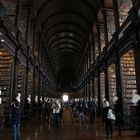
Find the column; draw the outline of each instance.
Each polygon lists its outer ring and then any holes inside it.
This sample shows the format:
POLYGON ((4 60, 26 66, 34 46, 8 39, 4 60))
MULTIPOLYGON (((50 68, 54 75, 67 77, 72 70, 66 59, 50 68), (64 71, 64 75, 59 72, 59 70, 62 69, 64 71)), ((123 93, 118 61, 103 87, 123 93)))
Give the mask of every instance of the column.
POLYGON ((118 7, 117 0, 113 0, 114 13, 115 27, 115 31, 119 31, 118 30, 120 26, 119 21, 119 16, 118 7))
POLYGON ((139 11, 140 6, 138 5, 140 5, 140 1, 138 0, 133 0, 133 8, 134 6, 132 13, 130 13, 131 18, 134 28, 136 40, 135 39, 134 45, 135 63, 136 77, 136 81, 138 94, 140 94, 140 36, 139 34, 140 30, 139 25, 137 21, 139 21, 139 18, 140 14, 139 16, 140 9, 139 11))
POLYGON ((16 95, 16 85, 14 84, 16 84, 15 80, 16 82, 17 68, 17 61, 18 47, 15 51, 15 54, 13 62, 12 72, 11 85, 11 99, 14 100, 16 95))
POLYGON ((15 25, 18 29, 18 24, 19 18, 20 8, 21 0, 16 0, 16 10, 15 21, 15 25))
MULTIPOLYGON (((109 96, 108 83, 108 70, 107 61, 104 57, 105 61, 104 59, 104 65, 105 71, 104 69, 105 73, 105 96, 108 101, 109 101, 109 96)), ((104 48, 105 50, 105 55, 107 55, 106 48, 104 48)))
POLYGON ((100 116, 102 111, 101 108, 101 100, 100 87, 100 75, 99 70, 97 70, 98 72, 97 76, 98 86, 98 110, 99 108, 98 112, 100 116))
POLYGON ((123 113, 122 109, 123 111, 122 106, 122 92, 121 77, 120 65, 120 61, 119 54, 117 48, 116 49, 115 54, 115 58, 116 72, 116 88, 118 99, 118 107, 119 105, 118 109, 119 108, 118 112, 122 114, 123 114, 123 113))

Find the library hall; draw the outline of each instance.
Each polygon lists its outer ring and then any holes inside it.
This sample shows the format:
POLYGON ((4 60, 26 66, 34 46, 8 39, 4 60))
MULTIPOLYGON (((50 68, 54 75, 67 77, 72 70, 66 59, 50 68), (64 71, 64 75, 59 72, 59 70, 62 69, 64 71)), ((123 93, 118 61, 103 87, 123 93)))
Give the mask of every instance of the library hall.
POLYGON ((100 140, 140 140, 140 0, 0 0, 0 140, 100 140))

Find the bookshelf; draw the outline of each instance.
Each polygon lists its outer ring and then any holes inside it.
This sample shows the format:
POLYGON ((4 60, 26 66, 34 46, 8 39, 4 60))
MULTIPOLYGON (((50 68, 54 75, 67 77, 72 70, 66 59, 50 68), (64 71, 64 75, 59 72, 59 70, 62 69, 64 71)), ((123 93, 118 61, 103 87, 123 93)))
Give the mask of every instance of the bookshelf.
POLYGON ((105 48, 105 37, 104 26, 102 25, 98 26, 100 27, 100 39, 101 47, 101 51, 102 53, 104 46, 105 48))
POLYGON ((37 71, 35 71, 35 78, 34 76, 35 83, 35 87, 34 92, 35 90, 35 96, 39 94, 39 88, 38 90, 39 86, 39 75, 37 71))
POLYGON ((110 100, 109 101, 112 106, 113 102, 113 93, 117 94, 115 93, 117 93, 116 88, 116 72, 115 68, 116 70, 115 64, 111 64, 108 68, 108 83, 109 97, 110 100))
POLYGON ((96 76, 94 79, 94 95, 98 97, 98 80, 96 76))
POLYGON ((95 49, 95 59, 96 61, 99 54, 98 39, 97 35, 95 35, 95 42, 94 40, 95 45, 94 43, 95 47, 94 46, 95 49))
POLYGON ((28 82, 27 87, 28 85, 27 89, 27 93, 28 95, 32 95, 33 89, 33 73, 34 72, 30 71, 28 73, 28 82))
POLYGON ((118 9, 119 15, 120 27, 126 19, 128 15, 128 13, 132 7, 132 3, 131 0, 119 0, 117 1, 118 5, 118 9))
POLYGON ((108 38, 108 43, 112 38, 113 33, 114 35, 115 30, 115 26, 114 15, 113 10, 111 11, 107 10, 106 12, 107 18, 107 24, 108 38))
POLYGON ((132 94, 132 90, 136 90, 136 80, 135 67, 134 54, 133 50, 130 50, 122 56, 120 60, 122 61, 120 61, 121 65, 120 63, 121 69, 121 77, 122 89, 123 103, 123 107, 125 111, 124 113, 128 115, 130 115, 130 110, 129 106, 133 104, 131 102, 132 96, 131 98, 132 94))
POLYGON ((105 96, 105 74, 106 73, 102 72, 100 74, 100 91, 101 97, 101 101, 103 101, 103 96, 105 96))
POLYGON ((21 93, 21 95, 24 91, 24 76, 25 70, 24 65, 23 65, 19 63, 17 67, 17 85, 16 83, 17 87, 17 93, 21 93))
POLYGON ((12 76, 10 75, 12 75, 12 71, 13 57, 10 55, 9 54, 6 50, 2 48, 1 50, 0 48, 0 90, 2 91, 2 95, 3 99, 2 99, 4 103, 8 100, 9 100, 10 95, 11 81, 12 76))

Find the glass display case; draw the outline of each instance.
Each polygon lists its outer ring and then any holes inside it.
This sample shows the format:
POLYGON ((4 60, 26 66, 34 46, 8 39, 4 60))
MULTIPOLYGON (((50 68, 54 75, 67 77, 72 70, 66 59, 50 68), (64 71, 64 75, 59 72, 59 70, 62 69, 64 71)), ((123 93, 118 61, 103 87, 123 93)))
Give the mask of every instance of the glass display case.
POLYGON ((130 50, 122 56, 120 60, 122 61, 120 61, 121 65, 121 78, 122 88, 123 104, 123 108, 125 111, 124 113, 128 115, 130 115, 130 105, 132 105, 132 92, 133 90, 137 90, 136 85, 136 79, 135 66, 134 55, 134 51, 132 50, 130 50))

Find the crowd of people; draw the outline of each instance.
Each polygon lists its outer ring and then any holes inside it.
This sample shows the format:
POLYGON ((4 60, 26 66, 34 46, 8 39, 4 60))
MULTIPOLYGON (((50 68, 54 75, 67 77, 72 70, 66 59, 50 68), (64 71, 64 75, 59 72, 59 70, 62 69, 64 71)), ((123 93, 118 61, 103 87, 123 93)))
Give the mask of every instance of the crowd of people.
MULTIPOLYGON (((98 110, 98 101, 96 97, 94 99, 93 97, 87 98, 77 98, 73 100, 69 100, 68 102, 63 102, 62 100, 54 98, 51 98, 45 97, 44 100, 40 100, 40 106, 42 111, 43 109, 43 117, 46 122, 50 124, 53 128, 57 128, 61 126, 62 115, 63 113, 63 109, 69 107, 72 111, 75 117, 76 117, 84 121, 84 119, 85 119, 87 115, 89 119, 89 123, 94 125, 96 118, 96 117, 98 110)), ((117 94, 113 95, 113 103, 114 105, 112 110, 112 108, 110 105, 108 100, 104 97, 102 101, 102 108, 101 106, 102 111, 102 115, 103 121, 105 125, 105 129, 107 137, 112 137, 113 135, 113 119, 110 119, 109 114, 110 110, 112 111, 111 113, 117 109, 118 99, 117 94)), ((21 113, 21 109, 20 100, 21 96, 22 95, 18 94, 15 99, 11 104, 11 122, 13 133, 13 140, 19 140, 20 136, 20 131, 21 113)), ((32 97, 28 96, 27 100, 30 105, 32 103, 30 98, 32 97)), ((36 98, 36 104, 38 103, 37 96, 36 98)), ((135 98, 132 98, 132 102, 134 99, 135 98)), ((140 99, 139 101, 138 104, 140 101, 140 99)))

